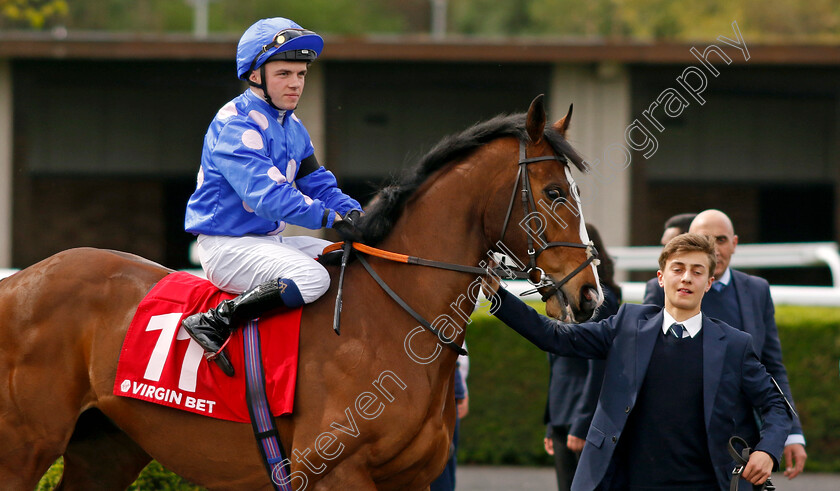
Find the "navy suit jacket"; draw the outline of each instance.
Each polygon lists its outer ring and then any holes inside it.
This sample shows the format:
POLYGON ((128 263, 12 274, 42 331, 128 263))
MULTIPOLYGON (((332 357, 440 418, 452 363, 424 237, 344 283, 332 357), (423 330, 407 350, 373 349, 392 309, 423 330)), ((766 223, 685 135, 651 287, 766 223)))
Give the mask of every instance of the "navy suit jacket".
MULTIPOLYGON (((595 410, 600 392, 604 373, 605 361, 596 359, 583 359, 575 357, 563 357, 549 352, 550 373, 548 397, 545 410, 544 423, 555 426, 569 426, 568 433, 581 439, 585 438, 595 410)), ((619 302, 614 292, 607 287, 603 287, 605 298, 604 302, 593 315, 592 321, 601 320, 615 314, 619 307, 619 302)))
MULTIPOLYGON (((572 486, 573 491, 595 490, 607 477, 615 449, 640 390, 663 320, 662 308, 648 305, 624 304, 616 315, 602 321, 578 324, 565 324, 541 315, 512 295, 501 289, 499 295, 500 304, 495 315, 541 349, 562 355, 606 359, 605 375, 599 400, 572 486)), ((727 451, 728 438, 736 434, 735 418, 757 407, 763 419, 762 438, 753 448, 771 454, 776 469, 792 422, 780 393, 775 389, 769 376, 753 351, 749 335, 704 315, 702 320, 703 338, 703 387, 704 417, 711 459, 721 490, 727 490, 735 464, 727 451)), ((612 488, 621 489, 623 483, 611 483, 612 488)))
MULTIPOLYGON (((775 319, 775 310, 768 282, 762 278, 752 276, 730 268, 740 309, 743 330, 752 336, 753 348, 770 375, 776 380, 788 401, 795 408, 787 373, 782 361, 782 351, 775 319)), ((655 278, 647 282, 644 299, 645 303, 664 307, 664 292, 655 278)), ((752 416, 738 422, 744 437, 750 443, 754 443, 758 437, 758 429, 752 416)), ((798 417, 794 417, 790 434, 804 434, 798 417)), ((701 309, 711 301, 713 297, 704 297, 701 309)))

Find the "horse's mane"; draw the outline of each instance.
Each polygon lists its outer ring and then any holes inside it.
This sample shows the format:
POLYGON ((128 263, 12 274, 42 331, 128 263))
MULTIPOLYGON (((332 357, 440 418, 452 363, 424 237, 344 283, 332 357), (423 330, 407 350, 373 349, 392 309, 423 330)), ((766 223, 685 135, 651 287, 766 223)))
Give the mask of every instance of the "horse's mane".
MULTIPOLYGON (((371 201, 359 226, 364 236, 364 242, 370 245, 376 245, 386 237, 401 214, 406 203, 422 184, 435 172, 460 159, 493 140, 504 137, 515 137, 521 141, 529 141, 525 126, 526 113, 509 115, 499 115, 487 121, 476 124, 462 132, 445 137, 412 167, 408 169, 377 193, 371 201)), ((585 165, 582 159, 564 138, 547 123, 543 135, 558 155, 563 155, 581 171, 585 171, 585 165)))

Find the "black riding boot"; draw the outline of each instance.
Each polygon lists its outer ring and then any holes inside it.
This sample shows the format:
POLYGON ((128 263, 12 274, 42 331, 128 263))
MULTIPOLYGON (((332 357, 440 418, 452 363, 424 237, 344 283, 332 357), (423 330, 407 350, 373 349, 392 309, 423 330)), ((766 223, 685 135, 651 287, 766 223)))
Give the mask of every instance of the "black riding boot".
POLYGON ((222 348, 234 329, 246 322, 268 311, 281 306, 297 307, 303 304, 303 300, 295 283, 287 279, 280 279, 266 282, 232 299, 223 301, 215 308, 203 313, 194 314, 183 320, 182 324, 187 332, 205 351, 205 357, 209 360, 215 361, 226 375, 233 376, 234 370, 225 352, 222 348))

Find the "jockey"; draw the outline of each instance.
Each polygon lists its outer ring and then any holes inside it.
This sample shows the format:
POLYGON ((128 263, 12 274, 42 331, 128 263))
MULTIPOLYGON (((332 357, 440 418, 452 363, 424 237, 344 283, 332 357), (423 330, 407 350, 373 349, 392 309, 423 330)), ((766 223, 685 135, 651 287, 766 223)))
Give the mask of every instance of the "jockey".
POLYGON ((288 223, 311 229, 353 226, 361 213, 361 205, 339 189, 334 175, 318 164, 308 131, 295 114, 309 64, 317 58, 323 47, 323 38, 290 20, 278 17, 257 21, 242 35, 237 48, 237 75, 251 85, 243 93, 222 107, 211 122, 205 137, 196 189, 188 201, 185 220, 186 231, 197 235, 199 260, 209 280, 221 290, 240 295, 206 312, 188 316, 182 326, 203 349, 208 360, 215 360, 228 376, 235 372, 222 348, 235 327, 269 310, 283 305, 294 308, 315 301, 327 291, 330 280, 326 269, 313 259, 329 242, 318 238, 302 236, 284 237, 280 235, 288 223))

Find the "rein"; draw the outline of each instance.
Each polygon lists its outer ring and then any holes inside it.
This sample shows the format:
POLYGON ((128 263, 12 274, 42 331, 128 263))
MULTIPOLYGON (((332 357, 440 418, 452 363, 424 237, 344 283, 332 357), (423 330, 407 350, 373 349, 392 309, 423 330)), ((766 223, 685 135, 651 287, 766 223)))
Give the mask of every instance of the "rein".
MULTIPOLYGON (((446 346, 460 355, 467 355, 466 351, 452 340, 445 337, 391 289, 372 268, 363 255, 368 255, 395 262, 429 267, 484 276, 492 272, 500 276, 504 274, 510 279, 525 279, 535 288, 522 293, 521 296, 529 295, 544 288, 549 288, 541 296, 543 303, 559 292, 560 288, 597 259, 598 253, 591 240, 588 244, 565 242, 548 242, 543 231, 539 233, 539 238, 543 244, 537 251, 534 247, 534 238, 527 232, 529 262, 527 269, 485 268, 456 264, 433 260, 387 251, 356 242, 345 241, 332 244, 323 250, 322 255, 342 250, 341 270, 335 307, 333 329, 340 335, 340 316, 342 305, 342 298, 344 273, 351 248, 362 254, 357 256, 365 270, 390 297, 426 329, 437 337, 446 346), (553 247, 581 248, 586 250, 587 258, 577 267, 563 278, 556 282, 536 265, 537 259, 542 252, 553 247)), ((520 182, 522 186, 520 192, 525 217, 536 211, 527 165, 532 163, 553 160, 568 165, 568 161, 556 155, 526 158, 526 144, 520 139, 519 168, 501 234, 503 240, 508 227, 520 182)))

